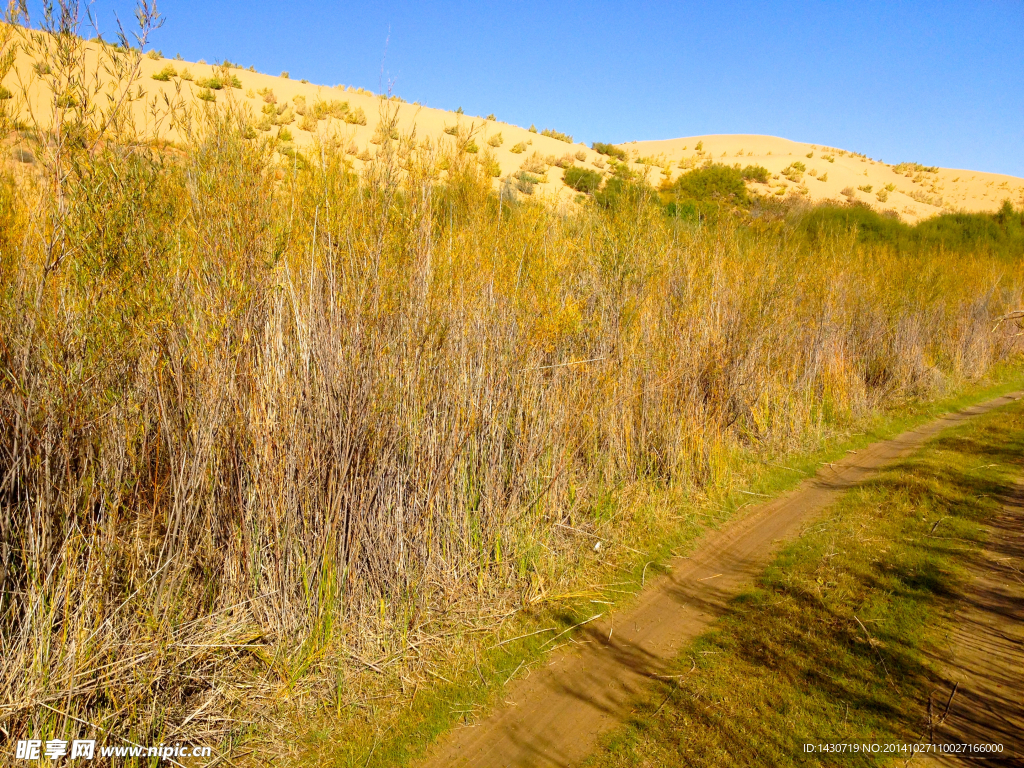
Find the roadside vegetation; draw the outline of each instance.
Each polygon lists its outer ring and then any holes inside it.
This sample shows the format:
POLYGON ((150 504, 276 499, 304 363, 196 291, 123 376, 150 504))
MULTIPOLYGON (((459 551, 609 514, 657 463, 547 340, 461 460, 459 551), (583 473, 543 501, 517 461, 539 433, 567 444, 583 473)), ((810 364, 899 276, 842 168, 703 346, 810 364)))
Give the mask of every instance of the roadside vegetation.
MULTIPOLYGON (((720 216, 710 228, 667 211, 657 192, 623 162, 587 203, 561 211, 523 194, 542 178, 527 174, 494 190, 489 150, 469 152, 469 137, 450 150, 402 133, 387 101, 363 173, 353 172, 351 143, 324 130, 309 151, 299 153, 269 91, 258 115, 239 103, 232 80, 203 85, 204 103, 139 104, 140 57, 155 16, 143 5, 141 39, 101 48, 108 80, 92 83, 71 5, 41 32, 0 27, 0 63, 18 41, 35 57, 33 113, 22 93, 0 103, 0 466, 0 724, 5 734, 219 744, 284 732, 287 711, 323 713, 359 726, 447 676, 437 663, 469 637, 491 632, 572 591, 603 562, 591 536, 650 546, 650 534, 675 525, 672 509, 646 503, 663 491, 695 498, 732 488, 743 462, 812 448, 879 412, 951 393, 1019 354, 1018 328, 994 320, 1021 305, 1021 277, 986 248, 924 246, 905 254, 859 241, 856 227, 805 236, 784 217, 720 216)), ((737 192, 718 209, 745 208, 737 192)))
MULTIPOLYGON (((804 743, 931 743, 954 691, 936 664, 946 657, 955 611, 970 578, 966 568, 983 539, 982 523, 997 514, 1020 474, 1019 458, 1024 452, 1024 414, 1018 402, 941 436, 920 452, 843 497, 778 557, 754 587, 733 601, 731 613, 688 649, 636 709, 633 720, 611 738, 585 765, 619 768, 655 765, 692 766, 782 766, 837 761, 850 766, 878 764, 878 755, 807 756, 804 743)), ((904 764, 910 755, 896 754, 892 764, 904 764)))

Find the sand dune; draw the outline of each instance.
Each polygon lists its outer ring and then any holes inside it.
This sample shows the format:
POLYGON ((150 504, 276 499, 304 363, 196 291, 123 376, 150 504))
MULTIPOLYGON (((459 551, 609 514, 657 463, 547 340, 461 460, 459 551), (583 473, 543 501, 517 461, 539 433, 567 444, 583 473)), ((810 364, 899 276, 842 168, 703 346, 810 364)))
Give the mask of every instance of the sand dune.
MULTIPOLYGON (((562 183, 563 165, 576 164, 608 174, 608 159, 582 144, 571 143, 510 124, 387 99, 361 89, 322 86, 235 68, 228 70, 209 64, 143 57, 140 83, 145 96, 136 106, 136 116, 143 129, 172 141, 178 139, 173 129, 154 120, 154 108, 180 97, 187 104, 200 104, 200 93, 222 104, 232 101, 245 106, 268 133, 288 132, 296 149, 308 149, 318 138, 332 137, 351 154, 354 167, 359 168, 377 152, 375 139, 384 109, 397 110, 399 132, 416 131, 417 138, 454 146, 459 139, 445 131, 456 131, 464 143, 470 139, 481 162, 489 162, 503 179, 525 167, 538 180, 537 193, 569 200, 576 194, 562 183), (237 81, 214 91, 203 88, 202 82, 227 72, 237 81), (152 78, 163 70, 174 71, 167 82, 152 78), (334 116, 323 116, 324 107, 333 103, 334 116), (318 102, 322 119, 314 119, 318 102)), ((763 166, 772 174, 769 184, 750 183, 751 190, 764 195, 804 195, 810 200, 857 200, 883 211, 893 211, 910 223, 947 210, 992 211, 1008 198, 1016 205, 1024 205, 1024 179, 1004 175, 953 169, 887 165, 850 151, 759 135, 708 135, 660 141, 639 141, 618 145, 629 154, 630 165, 657 185, 706 162, 763 166)), ((46 112, 48 95, 32 72, 32 60, 22 51, 5 83, 24 110, 26 91, 38 114, 46 112)), ((97 44, 88 43, 88 59, 97 60, 97 44)))
POLYGON ((943 168, 927 169, 912 163, 889 165, 850 151, 767 136, 751 135, 709 135, 658 141, 639 141, 621 145, 633 158, 644 158, 669 171, 673 178, 686 171, 681 169, 710 160, 731 165, 761 165, 773 175, 769 184, 750 184, 751 188, 762 194, 802 194, 812 201, 853 199, 869 204, 875 209, 895 211, 905 220, 913 222, 944 211, 995 211, 1007 198, 1016 205, 1024 205, 1024 179, 1007 175, 943 168), (795 162, 802 164, 805 170, 792 169, 795 162))

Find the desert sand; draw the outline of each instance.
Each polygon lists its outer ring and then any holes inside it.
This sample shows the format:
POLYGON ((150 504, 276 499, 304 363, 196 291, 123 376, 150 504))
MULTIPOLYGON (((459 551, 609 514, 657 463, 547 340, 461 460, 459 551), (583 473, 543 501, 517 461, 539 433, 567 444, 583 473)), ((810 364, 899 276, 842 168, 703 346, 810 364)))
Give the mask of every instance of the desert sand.
MULTIPOLYGON (((233 67, 229 71, 240 86, 208 91, 199 82, 226 72, 221 66, 143 56, 139 83, 144 97, 136 104, 136 117, 143 133, 173 142, 179 138, 168 122, 154 117, 178 98, 187 105, 201 105, 200 94, 212 95, 219 104, 234 102, 251 112, 269 134, 286 130, 297 150, 309 150, 319 138, 336 140, 350 155, 357 170, 377 153, 377 127, 386 109, 397 110, 399 133, 415 131, 418 141, 428 137, 437 144, 455 146, 457 138, 445 131, 456 131, 464 142, 471 136, 481 162, 496 162, 501 171, 496 183, 525 167, 538 180, 538 195, 571 200, 576 194, 562 183, 563 165, 576 164, 609 175, 609 159, 581 143, 572 143, 500 121, 435 109, 345 86, 323 86, 233 67), (346 122, 341 116, 312 119, 316 103, 346 102, 349 116, 360 110, 366 121, 346 122), (175 73, 166 83, 152 77, 168 67, 175 73), (269 104, 282 114, 263 119, 269 104)), ((657 186, 707 162, 763 166, 772 174, 768 184, 749 183, 751 190, 763 195, 802 195, 812 202, 858 200, 880 211, 892 211, 911 223, 945 211, 995 211, 1007 198, 1015 205, 1024 205, 1024 179, 999 174, 941 168, 933 170, 912 164, 890 165, 848 150, 760 135, 705 135, 658 141, 638 141, 617 145, 628 154, 630 166, 657 186)), ((22 113, 30 103, 43 124, 52 97, 32 72, 32 58, 22 51, 4 82, 22 113)), ((98 44, 86 44, 91 69, 98 56, 98 44)))

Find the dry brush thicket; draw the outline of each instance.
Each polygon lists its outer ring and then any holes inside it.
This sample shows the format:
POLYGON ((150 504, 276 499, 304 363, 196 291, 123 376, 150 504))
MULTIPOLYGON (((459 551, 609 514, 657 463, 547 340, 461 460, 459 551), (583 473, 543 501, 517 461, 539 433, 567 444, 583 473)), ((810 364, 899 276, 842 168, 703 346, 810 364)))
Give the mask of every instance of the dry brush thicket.
POLYGON ((258 706, 312 677, 334 683, 349 665, 407 650, 414 636, 443 630, 456 606, 524 605, 544 585, 571 581, 580 543, 558 526, 590 529, 602 494, 647 484, 699 490, 725 483, 734 456, 807 447, 861 415, 977 377, 1019 349, 1011 329, 993 319, 1021 303, 1017 275, 983 254, 934 253, 910 257, 859 247, 845 234, 811 247, 783 225, 692 227, 666 218, 651 194, 639 190, 608 210, 588 204, 565 210, 496 193, 475 159, 383 133, 377 157, 362 176, 352 175, 337 141, 283 158, 230 102, 178 117, 181 142, 159 150, 94 118, 65 117, 48 130, 7 132, 39 160, 28 167, 4 166, 0 189, 0 722, 4 738, 91 733, 82 720, 142 743, 221 736, 236 707, 258 706))

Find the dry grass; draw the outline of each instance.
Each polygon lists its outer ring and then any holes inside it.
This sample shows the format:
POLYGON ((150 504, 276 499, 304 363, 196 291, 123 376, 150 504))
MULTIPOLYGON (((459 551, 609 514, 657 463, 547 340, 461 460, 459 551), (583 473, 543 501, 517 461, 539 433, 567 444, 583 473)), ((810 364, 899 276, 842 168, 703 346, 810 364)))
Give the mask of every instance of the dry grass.
POLYGON ((992 333, 992 319, 1019 304, 1020 289, 995 262, 963 253, 905 257, 856 248, 850 235, 811 249, 776 226, 689 228, 665 217, 651 192, 624 195, 622 205, 558 211, 534 201, 499 198, 475 157, 381 130, 374 160, 361 177, 351 173, 338 141, 322 140, 306 155, 281 156, 276 139, 252 129, 257 119, 226 99, 193 114, 165 105, 184 139, 172 147, 140 138, 128 107, 139 74, 132 51, 110 49, 113 102, 76 90, 73 108, 65 98, 82 66, 73 37, 56 36, 64 52, 39 36, 36 49, 52 63, 51 105, 2 142, 22 141, 40 160, 30 171, 6 165, 0 178, 0 648, 0 728, 9 735, 115 734, 143 743, 183 740, 219 744, 243 713, 296 695, 327 702, 353 668, 406 655, 470 615, 501 617, 578 572, 579 546, 564 526, 586 530, 607 519, 607 499, 647 484, 696 489, 725 484, 736 451, 773 452, 812 443, 853 417, 977 376, 1018 349, 1010 327, 992 333))

